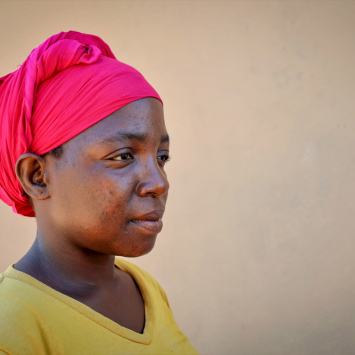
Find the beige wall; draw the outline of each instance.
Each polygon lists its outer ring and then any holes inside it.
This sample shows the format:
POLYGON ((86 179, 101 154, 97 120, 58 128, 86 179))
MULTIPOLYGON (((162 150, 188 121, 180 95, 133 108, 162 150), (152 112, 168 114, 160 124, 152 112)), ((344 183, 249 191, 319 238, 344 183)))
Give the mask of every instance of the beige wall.
MULTIPOLYGON (((172 162, 166 167, 172 184, 164 228, 152 253, 135 261, 153 274, 166 290, 178 323, 201 354, 262 355, 343 355, 355 353, 355 261, 354 220, 355 200, 355 119, 355 66, 355 1, 266 1, 0 1, 0 76, 12 71, 23 62, 31 50, 53 34, 71 29, 99 35, 108 42, 119 59, 140 70, 164 98, 167 126, 172 139, 172 162)), ((4 269, 23 255, 34 239, 36 222, 13 214, 10 208, 0 202, 0 270, 4 269)))

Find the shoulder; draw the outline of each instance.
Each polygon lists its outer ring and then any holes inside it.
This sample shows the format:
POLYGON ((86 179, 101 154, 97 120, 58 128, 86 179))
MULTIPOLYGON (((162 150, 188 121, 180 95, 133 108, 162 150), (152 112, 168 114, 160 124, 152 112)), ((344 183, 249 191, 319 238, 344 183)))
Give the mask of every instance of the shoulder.
POLYGON ((9 321, 8 315, 15 315, 22 310, 25 302, 25 295, 31 292, 27 284, 20 281, 7 276, 5 272, 0 275, 0 323, 1 325, 3 320, 9 321))
POLYGON ((13 322, 17 322, 19 323, 23 322, 25 315, 32 312, 32 303, 38 301, 39 294, 39 290, 38 290, 27 283, 7 275, 7 271, 0 275, 0 335, 3 329, 2 325, 6 323, 8 325, 13 322), (25 308, 27 312, 23 312, 25 308))
POLYGON ((33 344, 32 340, 33 336, 31 333, 35 332, 36 326, 36 311, 30 299, 37 299, 36 291, 33 287, 21 281, 6 276, 6 272, 0 275, 0 354, 16 354, 21 348, 25 344, 30 354, 31 353, 33 344))
POLYGON ((161 297, 170 309, 170 306, 166 294, 164 290, 158 282, 150 273, 133 263, 121 258, 116 257, 115 262, 116 266, 123 270, 127 272, 139 283, 143 283, 161 297))

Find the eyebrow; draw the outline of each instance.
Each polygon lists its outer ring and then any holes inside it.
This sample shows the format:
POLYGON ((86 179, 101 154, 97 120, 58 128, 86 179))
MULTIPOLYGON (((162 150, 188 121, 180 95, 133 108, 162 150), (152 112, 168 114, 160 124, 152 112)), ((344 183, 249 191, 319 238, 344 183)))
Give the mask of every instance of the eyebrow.
MULTIPOLYGON (((121 142, 128 141, 134 141, 142 143, 147 141, 148 139, 148 135, 143 133, 123 132, 118 132, 113 135, 112 136, 107 138, 100 142, 100 144, 104 144, 121 142)), ((162 136, 160 144, 161 143, 170 142, 169 134, 165 134, 167 135, 162 136)))

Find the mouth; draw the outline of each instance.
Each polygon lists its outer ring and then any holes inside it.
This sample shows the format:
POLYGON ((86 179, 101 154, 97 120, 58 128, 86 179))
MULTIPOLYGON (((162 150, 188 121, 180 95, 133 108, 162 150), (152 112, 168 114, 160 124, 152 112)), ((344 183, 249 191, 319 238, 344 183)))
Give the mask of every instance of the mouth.
POLYGON ((149 234, 157 234, 161 231, 163 227, 163 223, 161 218, 162 214, 154 212, 131 220, 130 222, 134 224, 137 227, 149 234))

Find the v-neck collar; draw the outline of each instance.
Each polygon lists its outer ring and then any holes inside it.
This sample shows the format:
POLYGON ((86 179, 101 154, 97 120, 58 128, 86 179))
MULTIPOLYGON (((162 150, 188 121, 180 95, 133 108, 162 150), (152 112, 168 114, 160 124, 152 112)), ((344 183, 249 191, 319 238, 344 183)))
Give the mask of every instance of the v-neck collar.
POLYGON ((99 313, 82 303, 72 298, 57 291, 41 282, 29 275, 15 269, 12 264, 3 274, 6 277, 24 282, 51 296, 80 313, 86 317, 114 333, 122 337, 135 342, 147 345, 151 343, 153 337, 153 333, 156 321, 154 299, 150 291, 142 277, 131 265, 123 260, 116 258, 115 261, 115 265, 120 269, 128 273, 135 281, 141 293, 144 302, 145 314, 145 326, 142 334, 133 331, 120 325, 99 313))

